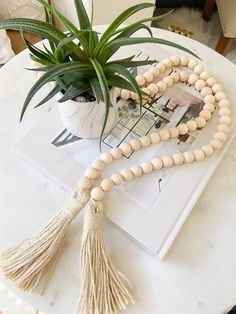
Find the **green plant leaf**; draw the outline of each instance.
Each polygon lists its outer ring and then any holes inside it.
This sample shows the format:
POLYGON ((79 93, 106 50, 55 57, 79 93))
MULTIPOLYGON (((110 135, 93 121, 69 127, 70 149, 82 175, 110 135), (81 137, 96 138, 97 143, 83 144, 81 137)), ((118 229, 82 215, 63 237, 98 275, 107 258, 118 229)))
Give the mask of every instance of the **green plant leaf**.
MULTIPOLYGON (((50 67, 52 63, 36 57, 32 54, 30 52, 30 58, 35 61, 41 64, 49 67, 49 65, 50 67)), ((29 69, 32 70, 34 69, 29 69)))
POLYGON ((47 96, 40 101, 34 108, 38 108, 40 106, 44 104, 52 98, 60 91, 61 91, 61 87, 60 85, 56 85, 47 96))
POLYGON ((158 61, 156 60, 147 60, 133 61, 117 60, 113 60, 115 61, 108 62, 107 65, 116 64, 122 65, 123 66, 127 68, 134 67, 142 66, 147 65, 153 64, 154 63, 158 61))
POLYGON ((72 84, 65 93, 62 98, 61 98, 57 101, 61 103, 66 101, 72 99, 79 95, 88 90, 89 86, 90 85, 82 82, 81 81, 79 85, 76 85, 72 84))
POLYGON ((135 90, 133 86, 127 80, 120 76, 115 74, 111 74, 106 76, 108 84, 112 86, 113 87, 118 87, 118 88, 130 90, 130 91, 135 92, 135 90))
POLYGON ((114 39, 113 40, 119 39, 120 38, 129 37, 131 36, 136 32, 141 29, 143 29, 147 30, 151 37, 153 37, 153 34, 151 28, 146 25, 141 23, 142 24, 138 24, 133 26, 131 25, 124 30, 125 31, 120 32, 120 34, 114 39))
POLYGON ((101 88, 99 81, 97 77, 93 77, 90 81, 91 88, 95 98, 96 98, 98 104, 103 99, 102 95, 101 88))
POLYGON ((82 0, 74 0, 76 10, 80 26, 81 30, 91 29, 91 23, 88 16, 82 0))

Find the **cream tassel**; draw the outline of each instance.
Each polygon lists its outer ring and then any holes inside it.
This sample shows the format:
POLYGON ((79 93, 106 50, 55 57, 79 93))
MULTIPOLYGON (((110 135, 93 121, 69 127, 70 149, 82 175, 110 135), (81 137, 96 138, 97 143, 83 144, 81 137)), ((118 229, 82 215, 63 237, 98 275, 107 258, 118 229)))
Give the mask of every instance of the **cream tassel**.
POLYGON ((103 216, 103 206, 101 202, 90 199, 85 208, 84 219, 84 226, 81 251, 81 288, 80 299, 75 314, 113 314, 126 308, 127 304, 134 301, 130 293, 131 286, 128 281, 113 265, 107 256, 101 231, 101 224, 103 216))
POLYGON ((15 286, 25 291, 32 291, 37 285, 44 272, 54 261, 54 259, 58 250, 62 245, 64 241, 71 223, 73 219, 86 204, 88 202, 90 191, 88 190, 80 190, 74 193, 58 213, 40 230, 32 236, 1 253, 0 269, 6 279, 8 279, 13 282, 15 286))

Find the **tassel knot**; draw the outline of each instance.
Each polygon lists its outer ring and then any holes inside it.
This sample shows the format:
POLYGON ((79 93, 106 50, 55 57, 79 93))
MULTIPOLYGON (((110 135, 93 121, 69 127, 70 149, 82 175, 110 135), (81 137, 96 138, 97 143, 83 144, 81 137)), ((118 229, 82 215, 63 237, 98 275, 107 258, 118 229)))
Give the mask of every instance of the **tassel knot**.
POLYGON ((101 228, 102 221, 103 215, 103 206, 102 202, 96 201, 92 199, 90 199, 85 209, 84 216, 84 235, 87 231, 92 230, 96 230, 101 228))

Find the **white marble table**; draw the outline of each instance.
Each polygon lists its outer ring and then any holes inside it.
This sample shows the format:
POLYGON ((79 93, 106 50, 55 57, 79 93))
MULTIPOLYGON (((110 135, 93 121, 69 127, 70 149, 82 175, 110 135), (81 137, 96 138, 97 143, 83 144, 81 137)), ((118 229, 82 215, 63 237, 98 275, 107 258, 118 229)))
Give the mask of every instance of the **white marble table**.
MULTIPOLYGON (((236 229, 235 225, 236 219, 236 146, 234 141, 227 153, 192 212, 178 237, 164 261, 160 261, 156 258, 146 253, 123 234, 106 223, 105 230, 105 236, 109 234, 108 243, 112 256, 124 273, 128 274, 135 288, 136 305, 129 307, 126 314, 223 314, 236 303, 236 229)), ((20 157, 13 148, 14 143, 41 120, 43 120, 52 103, 37 110, 33 110, 26 115, 23 123, 19 125, 18 121, 23 100, 33 80, 33 73, 22 69, 29 66, 28 52, 24 52, 14 58, 0 70, 0 250, 5 248, 32 233, 36 228, 44 223, 58 208, 66 197, 66 193, 20 157)), ((80 216, 73 224, 65 248, 65 252, 60 260, 54 276, 43 296, 35 292, 31 295, 20 294, 28 301, 47 314, 72 314, 79 294, 80 280, 78 263, 82 221, 80 216)), ((186 46, 202 57, 207 68, 222 82, 231 101, 235 106, 236 68, 231 62, 207 47, 193 40, 162 30, 154 29, 155 36, 176 41, 186 46)))

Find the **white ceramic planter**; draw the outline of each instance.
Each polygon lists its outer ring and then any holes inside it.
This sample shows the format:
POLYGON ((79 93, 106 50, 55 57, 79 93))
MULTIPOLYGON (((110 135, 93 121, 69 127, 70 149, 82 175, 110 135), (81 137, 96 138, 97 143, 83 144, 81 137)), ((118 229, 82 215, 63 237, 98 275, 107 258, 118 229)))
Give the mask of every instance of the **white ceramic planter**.
MULTIPOLYGON (((82 103, 71 100, 62 103, 58 103, 58 106, 62 122, 66 129, 73 134, 81 138, 91 139, 94 138, 99 138, 100 136, 105 114, 105 107, 104 103, 100 102, 99 105, 96 101, 90 102, 82 103)), ((112 107, 110 107, 108 120, 106 126, 105 133, 109 132, 116 122, 117 116, 117 103, 115 93, 112 88, 110 94, 112 107)), ((62 94, 58 94, 58 99, 62 97, 62 94)))

